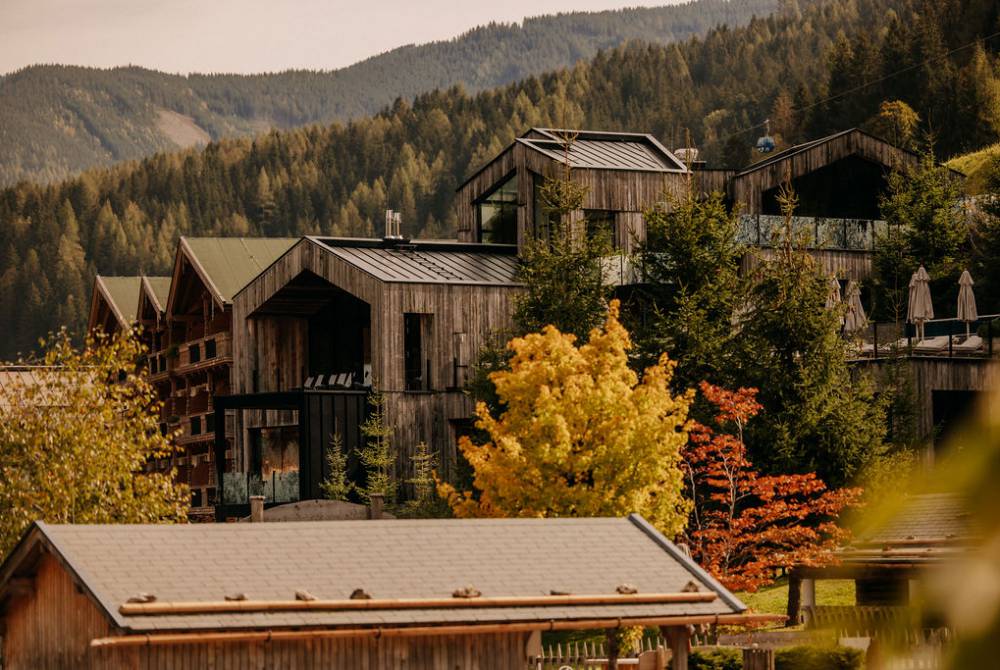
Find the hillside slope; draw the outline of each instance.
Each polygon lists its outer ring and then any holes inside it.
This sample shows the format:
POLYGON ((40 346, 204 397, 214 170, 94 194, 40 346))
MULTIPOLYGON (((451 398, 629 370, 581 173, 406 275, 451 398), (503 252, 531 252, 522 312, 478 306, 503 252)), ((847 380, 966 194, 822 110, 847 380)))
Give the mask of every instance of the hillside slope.
POLYGON ((882 100, 905 100, 924 118, 920 131, 936 130, 943 157, 999 141, 1000 119, 983 118, 982 96, 999 88, 996 48, 957 51, 947 60, 929 58, 969 42, 969 34, 988 35, 996 24, 995 0, 829 0, 801 11, 755 20, 742 29, 712 29, 705 37, 669 46, 632 44, 599 54, 589 62, 473 95, 455 88, 423 94, 372 117, 346 123, 270 132, 255 138, 236 138, 88 172, 53 185, 24 183, 0 191, 0 359, 31 348, 43 332, 64 325, 79 330, 84 321, 92 274, 166 273, 179 235, 370 235, 379 233, 382 212, 389 207, 402 212, 404 233, 427 238, 454 234, 454 187, 531 125, 556 125, 651 132, 672 148, 691 139, 711 164, 743 165, 749 158, 761 121, 769 117, 780 146, 870 122, 882 100), (885 77, 901 68, 929 68, 913 77, 885 77), (895 44, 908 45, 905 54, 893 49, 895 44), (880 85, 858 88, 875 78, 880 85))
POLYGON ((753 15, 769 15, 781 0, 695 0, 687 4, 594 13, 574 13, 528 19, 521 25, 495 24, 478 28, 452 40, 417 46, 405 46, 333 72, 296 71, 261 75, 174 75, 133 67, 106 70, 53 65, 31 67, 0 78, 0 186, 22 180, 51 181, 92 166, 100 166, 194 144, 207 138, 216 139, 372 115, 400 98, 408 100, 420 93, 460 85, 473 93, 567 66, 633 39, 663 44, 688 39, 722 23, 732 27, 745 25, 753 15))

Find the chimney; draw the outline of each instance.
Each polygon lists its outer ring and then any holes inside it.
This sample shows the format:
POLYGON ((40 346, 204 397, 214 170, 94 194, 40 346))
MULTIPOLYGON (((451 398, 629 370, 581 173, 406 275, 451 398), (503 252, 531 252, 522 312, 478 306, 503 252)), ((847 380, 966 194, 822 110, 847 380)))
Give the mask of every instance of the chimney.
POLYGON ((259 523, 264 521, 264 496, 250 496, 250 522, 259 523))
POLYGON ((372 520, 382 519, 384 499, 382 494, 371 494, 368 509, 368 518, 372 520))
POLYGON ((401 213, 390 209, 385 211, 385 229, 384 240, 398 240, 402 239, 401 230, 401 213))

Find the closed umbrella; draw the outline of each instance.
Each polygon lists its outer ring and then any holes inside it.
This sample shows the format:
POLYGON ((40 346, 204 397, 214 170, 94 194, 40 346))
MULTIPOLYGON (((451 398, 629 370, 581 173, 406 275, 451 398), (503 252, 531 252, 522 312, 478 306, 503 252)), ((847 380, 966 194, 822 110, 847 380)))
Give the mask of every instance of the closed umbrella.
POLYGON ((861 330, 867 326, 867 318, 861 300, 859 284, 851 279, 846 286, 845 300, 847 307, 844 326, 846 332, 851 333, 861 330))
POLYGON ((959 281, 960 288, 958 298, 957 315, 959 320, 966 322, 966 336, 969 337, 970 333, 970 324, 978 319, 978 313, 973 288, 973 280, 969 272, 966 269, 962 274, 959 281))
MULTIPOLYGON (((839 282, 835 276, 831 275, 828 284, 828 292, 825 304, 826 309, 835 309, 841 302, 841 291, 839 282)), ((840 317, 841 326, 843 324, 843 317, 840 317)))
POLYGON ((918 340, 922 340, 924 336, 924 326, 925 322, 934 318, 934 314, 929 285, 930 278, 924 267, 921 265, 911 280, 910 289, 910 300, 908 306, 908 321, 916 325, 917 329, 918 340))

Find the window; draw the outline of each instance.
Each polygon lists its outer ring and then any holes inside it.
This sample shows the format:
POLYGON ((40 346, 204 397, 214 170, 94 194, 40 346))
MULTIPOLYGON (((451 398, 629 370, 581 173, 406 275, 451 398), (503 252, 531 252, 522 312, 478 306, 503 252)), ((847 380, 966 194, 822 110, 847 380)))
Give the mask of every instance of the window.
POLYGON ((615 217, 615 212, 607 210, 584 210, 584 217, 586 225, 586 231, 589 239, 597 241, 602 241, 610 247, 617 248, 615 217))
POLYGON ((517 244, 517 185, 516 174, 513 174, 477 202, 477 213, 480 235, 480 241, 486 243, 517 244))
POLYGON ((214 432, 215 428, 214 423, 215 419, 215 415, 210 413, 205 416, 205 426, 206 432, 210 433, 214 432))
POLYGON ((432 315, 428 314, 406 313, 404 317, 404 355, 405 377, 405 391, 431 391, 431 384, 430 375, 431 363, 429 358, 426 354, 426 349, 430 342, 431 336, 430 330, 432 315))
POLYGON ((192 364, 198 363, 201 359, 200 344, 192 344, 189 348, 189 363, 192 364))
POLYGON ((201 417, 191 417, 190 422, 190 435, 200 435, 202 431, 202 426, 201 417))
POLYGON ((215 358, 217 354, 216 343, 215 339, 205 340, 204 344, 205 350, 204 354, 204 358, 207 360, 215 358))

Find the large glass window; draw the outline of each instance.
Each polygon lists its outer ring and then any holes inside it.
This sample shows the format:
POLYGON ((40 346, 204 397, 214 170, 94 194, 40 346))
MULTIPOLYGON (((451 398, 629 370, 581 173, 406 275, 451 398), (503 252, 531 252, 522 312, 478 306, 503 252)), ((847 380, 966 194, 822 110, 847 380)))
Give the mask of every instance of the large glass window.
POLYGON ((477 213, 480 229, 480 241, 486 243, 517 244, 517 184, 516 175, 512 175, 477 203, 477 213))

